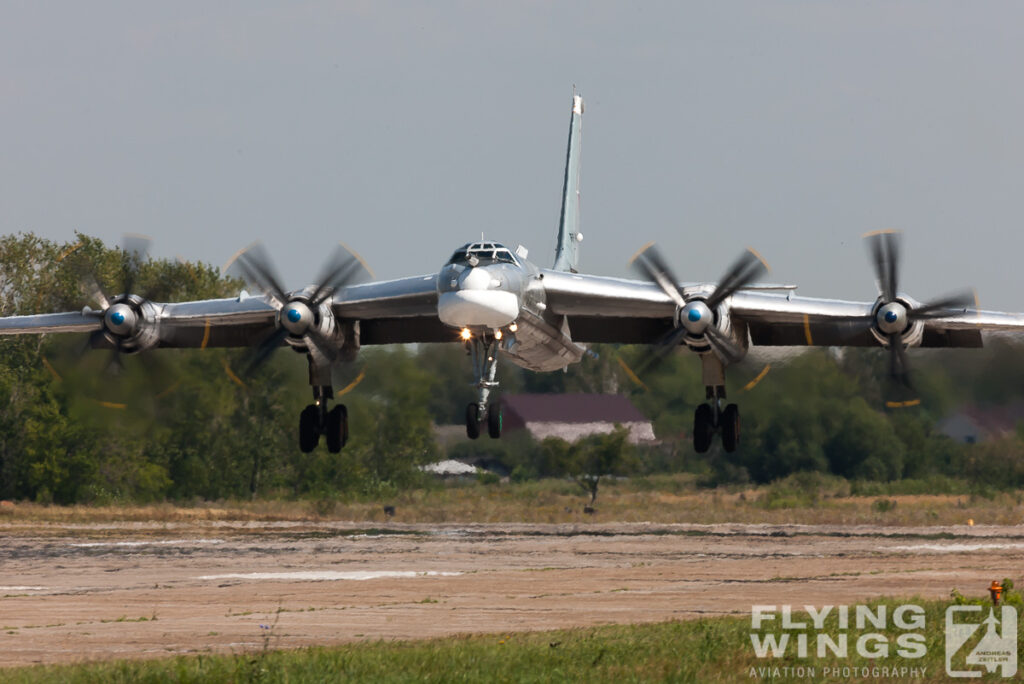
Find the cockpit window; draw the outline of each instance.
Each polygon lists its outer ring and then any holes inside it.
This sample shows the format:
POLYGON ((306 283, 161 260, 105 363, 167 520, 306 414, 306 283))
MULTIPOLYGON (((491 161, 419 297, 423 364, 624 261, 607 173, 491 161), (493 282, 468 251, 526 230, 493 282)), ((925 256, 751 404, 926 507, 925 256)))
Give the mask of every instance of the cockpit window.
POLYGON ((470 257, 475 257, 479 265, 485 265, 498 262, 514 264, 518 265, 516 258, 507 248, 500 244, 489 242, 482 242, 478 243, 470 243, 457 250, 446 264, 453 264, 470 265, 470 257))
POLYGON ((514 258, 511 253, 506 249, 499 249, 495 251, 495 259, 500 262, 510 263, 515 264, 516 262, 514 258))
POLYGON ((447 265, 455 264, 459 264, 466 265, 468 262, 468 255, 467 251, 463 250, 457 250, 449 260, 448 259, 447 265))

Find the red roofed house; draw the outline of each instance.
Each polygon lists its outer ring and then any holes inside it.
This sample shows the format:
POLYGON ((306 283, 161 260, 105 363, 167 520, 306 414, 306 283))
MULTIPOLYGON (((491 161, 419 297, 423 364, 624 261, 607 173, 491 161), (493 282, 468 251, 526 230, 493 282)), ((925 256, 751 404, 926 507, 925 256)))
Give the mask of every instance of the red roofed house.
POLYGON ((634 444, 655 441, 652 423, 625 396, 613 394, 522 394, 518 395, 504 395, 501 400, 503 408, 503 426, 505 430, 527 429, 534 439, 542 440, 548 437, 556 437, 572 442, 589 435, 611 433, 618 423, 630 432, 629 441, 634 444))
POLYGON ((939 423, 938 427, 939 431, 957 441, 970 444, 1001 438, 1011 435, 1016 431, 1018 424, 1024 421, 1024 403, 1016 402, 1006 405, 990 407, 980 407, 972 405, 965 406, 939 423))

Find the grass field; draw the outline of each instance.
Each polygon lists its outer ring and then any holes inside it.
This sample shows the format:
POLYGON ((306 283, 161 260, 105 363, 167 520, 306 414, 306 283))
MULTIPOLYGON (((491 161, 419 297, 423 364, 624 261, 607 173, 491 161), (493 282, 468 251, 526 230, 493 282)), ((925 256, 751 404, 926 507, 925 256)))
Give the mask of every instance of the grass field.
MULTIPOLYGON (((0 673, 5 682, 287 682, 292 683, 338 681, 396 682, 541 682, 584 681, 644 682, 649 681, 726 682, 768 679, 774 682, 845 681, 852 679, 927 682, 948 681, 944 667, 944 611, 949 602, 880 600, 890 615, 885 629, 867 628, 886 637, 891 656, 873 659, 857 654, 853 640, 865 631, 851 630, 849 658, 813 658, 800 659, 794 655, 758 659, 751 644, 751 618, 731 617, 679 622, 615 626, 546 632, 477 635, 423 641, 366 643, 335 648, 314 648, 291 651, 274 651, 274 626, 267 626, 264 648, 225 656, 198 656, 146 661, 126 661, 68 666, 13 669, 0 673), (907 633, 893 624, 892 609, 903 603, 913 603, 924 608, 925 628, 910 630, 921 635, 927 654, 913 659, 896 655, 898 636, 907 633)), ((823 632, 834 637, 841 632, 834 619, 829 619, 823 632)), ((997 673, 982 680, 998 679, 997 673)))
POLYGON ((679 474, 608 481, 601 486, 594 513, 583 512, 588 499, 574 483, 560 480, 484 483, 474 481, 436 485, 381 498, 331 498, 288 500, 266 500, 142 506, 48 506, 22 502, 0 507, 0 522, 59 522, 239 520, 346 520, 360 522, 386 521, 427 523, 516 522, 539 523, 594 522, 720 523, 921 525, 1016 524, 1024 521, 1024 493, 975 490, 958 481, 906 481, 891 483, 852 483, 822 475, 799 476, 761 487, 697 488, 693 475, 679 474), (396 507, 392 518, 384 514, 384 505, 396 507))

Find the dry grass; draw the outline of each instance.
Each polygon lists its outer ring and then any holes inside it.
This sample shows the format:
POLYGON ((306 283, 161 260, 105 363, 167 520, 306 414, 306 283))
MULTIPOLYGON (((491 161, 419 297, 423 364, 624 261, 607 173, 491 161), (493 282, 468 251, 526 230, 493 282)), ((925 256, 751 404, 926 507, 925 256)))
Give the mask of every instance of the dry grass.
MULTIPOLYGON (((614 625, 554 631, 480 634, 414 641, 380 641, 331 647, 276 651, 268 649, 225 655, 182 656, 171 659, 106 662, 10 669, 3 672, 6 682, 57 682, 286 682, 290 684, 332 681, 418 682, 476 681, 499 682, 751 682, 751 669, 779 669, 779 674, 760 677, 775 682, 846 681, 851 677, 825 676, 824 669, 857 668, 857 673, 887 667, 917 668, 918 673, 893 680, 920 682, 944 682, 943 615, 948 602, 910 599, 924 610, 925 621, 919 633, 927 647, 921 658, 907 659, 895 653, 883 659, 865 657, 852 648, 849 658, 797 658, 790 647, 787 657, 759 659, 752 649, 750 619, 742 616, 630 625, 614 625), (807 677, 803 668, 816 672, 807 677)), ((884 643, 894 643, 903 631, 891 625, 877 631, 884 643)), ((829 618, 822 633, 833 636, 840 632, 836 618, 829 618)), ((864 681, 890 680, 889 674, 862 677, 864 681)), ((881 601, 891 610, 905 601, 881 601)))
POLYGON ((179 505, 168 503, 143 506, 62 506, 21 503, 0 506, 0 526, 31 527, 36 523, 89 524, 108 522, 184 523, 213 522, 345 520, 362 523, 404 522, 411 523, 469 523, 473 522, 580 523, 638 522, 707 524, 729 522, 777 524, 963 525, 1016 524, 1024 521, 1024 497, 1021 492, 1005 492, 984 497, 967 495, 918 495, 852 496, 831 486, 808 492, 771 485, 740 490, 732 489, 697 490, 690 476, 682 475, 645 479, 612 481, 602 487, 593 513, 584 513, 586 498, 571 482, 559 481, 490 484, 464 483, 409 491, 386 500, 349 500, 341 499, 236 501, 179 505), (384 514, 385 504, 396 508, 394 517, 384 514))

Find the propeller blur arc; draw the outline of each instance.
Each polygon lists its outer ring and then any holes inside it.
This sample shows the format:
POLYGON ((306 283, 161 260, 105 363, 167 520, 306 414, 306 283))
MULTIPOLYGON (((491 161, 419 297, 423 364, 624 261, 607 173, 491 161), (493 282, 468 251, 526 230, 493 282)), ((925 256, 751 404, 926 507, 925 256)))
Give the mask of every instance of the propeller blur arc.
MULTIPOLYGON (((744 357, 745 351, 717 326, 717 307, 736 292, 763 275, 769 268, 758 252, 748 248, 726 271, 719 280, 712 294, 704 302, 715 317, 702 332, 708 344, 719 357, 728 364, 736 363, 744 357)), ((686 307, 694 298, 687 299, 666 261, 654 244, 650 242, 634 256, 632 261, 635 266, 646 278, 660 287, 676 304, 680 310, 686 307)), ((687 334, 687 329, 682 324, 668 333, 652 350, 650 361, 645 368, 658 363, 679 344, 687 334)))
MULTIPOLYGON (((280 313, 293 301, 312 311, 314 316, 319 317, 318 309, 335 292, 351 284, 367 269, 363 260, 351 250, 342 245, 337 246, 330 256, 313 284, 307 290, 310 294, 289 294, 282 286, 265 248, 258 241, 236 254, 225 266, 225 272, 236 264, 246 280, 266 293, 272 306, 280 313)), ((300 339, 310 350, 333 364, 338 359, 338 351, 332 341, 319 329, 317 321, 311 324, 300 333, 292 333, 278 321, 278 327, 257 344, 248 362, 246 373, 251 373, 268 360, 291 334, 300 339)))

